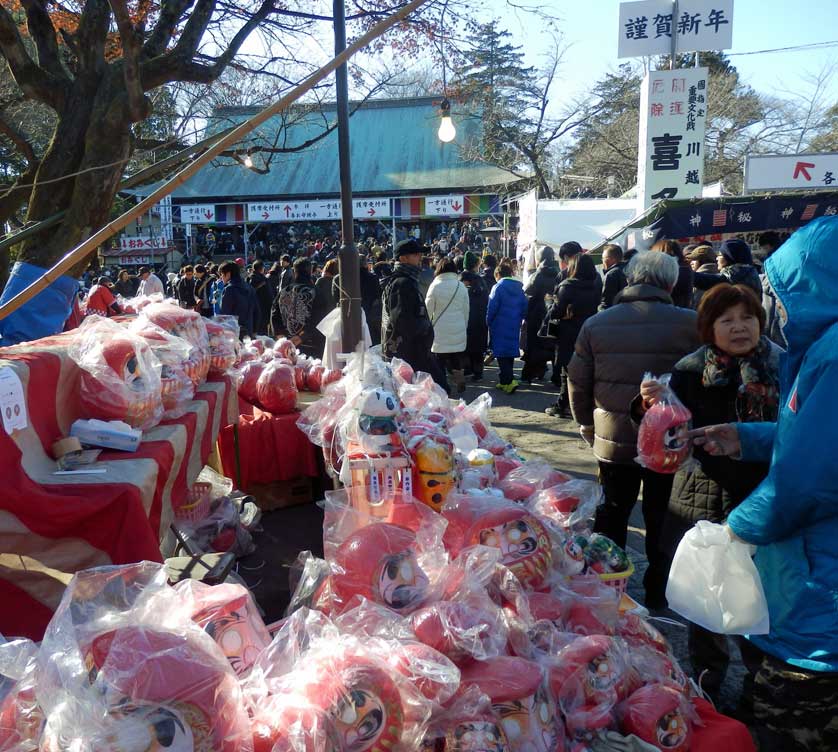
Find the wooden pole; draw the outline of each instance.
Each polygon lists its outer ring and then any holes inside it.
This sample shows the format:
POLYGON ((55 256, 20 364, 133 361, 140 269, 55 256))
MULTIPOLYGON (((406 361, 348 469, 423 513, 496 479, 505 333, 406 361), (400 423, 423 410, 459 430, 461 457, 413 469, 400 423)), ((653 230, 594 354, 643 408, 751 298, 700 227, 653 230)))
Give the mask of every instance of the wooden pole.
POLYGON ((229 132, 199 157, 187 165, 166 183, 124 214, 106 225, 70 251, 41 277, 0 307, 0 320, 5 318, 34 297, 67 271, 80 262, 101 244, 187 181, 206 164, 220 153, 239 142, 249 133, 272 117, 283 111, 361 50, 428 1, 424 0, 412 0, 398 11, 382 20, 325 65, 312 74, 283 97, 229 132))

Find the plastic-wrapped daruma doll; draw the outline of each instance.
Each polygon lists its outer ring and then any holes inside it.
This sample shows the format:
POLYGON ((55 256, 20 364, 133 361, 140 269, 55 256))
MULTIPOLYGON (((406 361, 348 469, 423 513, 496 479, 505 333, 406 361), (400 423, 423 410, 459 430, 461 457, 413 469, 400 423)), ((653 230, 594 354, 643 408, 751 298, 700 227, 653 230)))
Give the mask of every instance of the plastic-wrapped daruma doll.
POLYGON ((408 613, 421 606, 428 595, 429 579, 419 564, 416 554, 416 535, 404 527, 387 523, 374 523, 358 530, 348 537, 338 548, 335 558, 336 569, 331 578, 331 584, 336 597, 343 607, 356 595, 388 607, 400 613, 408 613))
MULTIPOLYGON (((686 435, 691 425, 692 415, 668 386, 668 375, 659 379, 666 387, 661 397, 644 415, 638 431, 638 463, 647 468, 659 473, 672 474, 678 471, 691 456, 692 446, 686 435)), ((644 380, 652 378, 650 373, 645 375, 644 380)))
POLYGON ((493 710, 501 724, 508 740, 511 752, 554 752, 561 739, 556 704, 537 664, 521 658, 507 657, 499 657, 473 663, 463 668, 461 675, 461 686, 476 685, 491 699, 493 710))
POLYGON ((627 663, 621 645, 612 638, 600 635, 591 635, 578 638, 559 652, 550 671, 550 681, 554 695, 562 701, 563 705, 587 703, 596 704, 614 704, 625 697, 628 689, 627 663))
POLYGON ((445 510, 444 515, 450 522, 466 516, 471 516, 471 524, 467 526, 458 551, 452 553, 456 556, 460 548, 477 545, 500 549, 501 563, 510 569, 524 587, 536 590, 543 587, 553 563, 553 555, 549 537, 544 526, 523 507, 503 500, 492 500, 485 502, 481 499, 462 498, 457 504, 457 509, 445 510))
POLYGON ((286 677, 289 692, 307 705, 293 713, 282 709, 283 697, 277 695, 278 710, 259 715, 254 721, 254 752, 267 752, 274 750, 309 750, 313 752, 326 749, 336 752, 391 752, 401 739, 405 724, 405 712, 400 693, 389 673, 366 655, 347 653, 337 656, 332 655, 304 658, 307 664, 286 677), (290 745, 288 739, 293 736, 304 737, 303 745, 290 745))
POLYGON ((626 733, 635 735, 644 741, 666 752, 686 752, 690 749, 691 731, 686 700, 683 694, 675 688, 659 684, 651 684, 636 690, 619 708, 623 729, 626 733))
POLYGON ((410 440, 408 446, 413 462, 413 492, 415 497, 439 513, 456 483, 453 444, 447 437, 439 433, 430 433, 410 440))
MULTIPOLYGON (((237 752, 245 745, 249 727, 236 677, 219 655, 207 652, 196 634, 179 634, 138 627, 124 627, 96 637, 84 654, 90 678, 108 699, 109 738, 92 744, 91 748, 107 749, 111 752, 154 752, 165 749, 171 752, 217 752, 237 752)), ((52 752, 61 750, 60 727, 51 727, 48 720, 47 743, 41 748, 52 752)))
POLYGON ((86 417, 108 420, 121 420, 137 428, 149 428, 158 422, 163 412, 160 367, 146 342, 141 338, 127 334, 113 336, 110 332, 102 331, 110 337, 102 342, 99 357, 92 349, 79 361, 82 367, 80 390, 81 405, 86 417))

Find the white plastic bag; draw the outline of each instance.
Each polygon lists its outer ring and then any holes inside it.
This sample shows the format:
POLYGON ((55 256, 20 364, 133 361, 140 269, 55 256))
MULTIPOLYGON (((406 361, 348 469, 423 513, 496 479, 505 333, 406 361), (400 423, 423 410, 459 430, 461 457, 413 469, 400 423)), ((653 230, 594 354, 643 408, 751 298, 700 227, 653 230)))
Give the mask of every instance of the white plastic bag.
POLYGON ((702 520, 686 533, 678 546, 670 571, 666 592, 669 607, 694 623, 716 633, 727 634, 767 634, 769 630, 769 617, 767 604, 759 575, 752 560, 752 547, 740 540, 732 540, 726 526, 702 520))

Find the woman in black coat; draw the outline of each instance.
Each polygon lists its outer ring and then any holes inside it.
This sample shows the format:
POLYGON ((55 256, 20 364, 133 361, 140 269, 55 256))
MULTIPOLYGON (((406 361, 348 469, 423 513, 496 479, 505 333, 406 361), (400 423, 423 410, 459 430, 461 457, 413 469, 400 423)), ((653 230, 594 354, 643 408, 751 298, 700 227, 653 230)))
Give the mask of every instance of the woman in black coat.
MULTIPOLYGON (((681 401, 692 413, 693 428, 736 422, 775 421, 778 414, 780 349, 764 336, 765 315, 760 301, 748 286, 723 284, 713 288, 704 295, 698 310, 697 326, 703 346, 678 362, 673 370, 670 386, 681 401)), ((737 461, 725 456, 711 456, 700 447, 694 447, 694 465, 676 474, 662 533, 662 546, 671 559, 684 534, 700 519, 721 524, 734 508, 746 498, 767 475, 768 464, 737 461)), ((690 658, 696 678, 703 674, 702 687, 712 696, 717 696, 730 661, 726 637, 689 624, 690 658)), ((633 415, 639 422, 644 411, 656 401, 660 393, 658 382, 643 382, 640 395, 631 406, 633 415)))
POLYGON ((484 358, 487 350, 488 338, 487 312, 490 290, 483 278, 477 271, 479 260, 478 255, 470 251, 464 254, 463 263, 464 269, 460 276, 460 281, 466 286, 469 296, 469 318, 467 327, 466 366, 466 375, 471 375, 473 381, 478 381, 482 378, 484 366, 484 358))
POLYGON ((595 264, 589 256, 579 253, 570 258, 567 269, 567 278, 559 284, 555 291, 555 299, 550 310, 549 320, 552 328, 558 335, 555 345, 555 365, 560 371, 560 390, 557 402, 544 411, 549 415, 568 419, 572 418, 569 405, 567 369, 574 352, 576 340, 585 321, 597 312, 601 297, 601 286, 597 284, 598 274, 595 264))
POLYGON ((548 363, 552 360, 554 347, 553 340, 539 337, 538 333, 547 312, 545 300, 546 295, 552 293, 559 279, 559 268, 555 261, 554 250, 547 245, 541 250, 539 267, 528 283, 524 290, 528 300, 528 307, 526 323, 526 346, 523 358, 525 364, 522 370, 521 379, 526 382, 545 377, 548 363))

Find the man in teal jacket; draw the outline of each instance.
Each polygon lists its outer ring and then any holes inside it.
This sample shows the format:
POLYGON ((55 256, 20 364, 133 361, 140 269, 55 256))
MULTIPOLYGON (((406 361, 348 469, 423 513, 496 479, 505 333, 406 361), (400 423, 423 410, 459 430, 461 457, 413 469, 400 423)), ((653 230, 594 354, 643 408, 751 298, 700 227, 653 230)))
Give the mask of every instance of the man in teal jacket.
POLYGON ((770 634, 749 637, 743 655, 754 676, 753 694, 755 723, 760 734, 761 750, 838 750, 838 478, 836 448, 838 433, 838 217, 822 217, 797 232, 765 262, 765 273, 777 298, 787 350, 781 365, 781 410, 776 423, 748 423, 697 429, 696 443, 703 444, 710 453, 736 455, 742 460, 771 462, 768 476, 726 521, 734 535, 758 547, 755 558, 769 606, 770 634))

